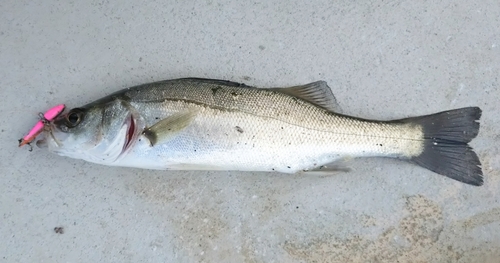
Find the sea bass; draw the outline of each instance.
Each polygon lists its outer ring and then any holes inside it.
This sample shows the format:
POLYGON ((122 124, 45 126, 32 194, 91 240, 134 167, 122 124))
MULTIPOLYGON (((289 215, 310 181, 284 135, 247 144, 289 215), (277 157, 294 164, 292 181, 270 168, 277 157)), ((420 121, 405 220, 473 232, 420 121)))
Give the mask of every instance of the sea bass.
POLYGON ((468 143, 478 135, 481 110, 477 107, 462 108, 429 115, 390 121, 369 120, 345 115, 340 112, 333 93, 324 81, 286 88, 257 88, 234 82, 206 79, 188 78, 162 81, 128 88, 81 107, 72 109, 45 124, 43 140, 38 141, 37 145, 57 154, 100 164, 151 169, 180 170, 219 170, 262 171, 291 173, 319 171, 342 159, 356 157, 390 157, 407 160, 437 173, 471 185, 482 185, 483 179, 480 161, 468 143))

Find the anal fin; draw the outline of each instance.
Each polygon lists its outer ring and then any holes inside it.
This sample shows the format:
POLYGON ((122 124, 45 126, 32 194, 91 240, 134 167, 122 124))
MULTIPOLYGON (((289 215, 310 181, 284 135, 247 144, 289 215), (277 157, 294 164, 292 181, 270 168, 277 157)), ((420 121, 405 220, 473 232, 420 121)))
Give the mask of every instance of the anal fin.
POLYGON ((313 169, 303 171, 303 173, 308 174, 313 174, 317 175, 326 174, 330 174, 334 172, 350 172, 351 168, 348 167, 348 163, 353 159, 349 157, 345 157, 347 158, 340 159, 330 163, 324 164, 313 169))

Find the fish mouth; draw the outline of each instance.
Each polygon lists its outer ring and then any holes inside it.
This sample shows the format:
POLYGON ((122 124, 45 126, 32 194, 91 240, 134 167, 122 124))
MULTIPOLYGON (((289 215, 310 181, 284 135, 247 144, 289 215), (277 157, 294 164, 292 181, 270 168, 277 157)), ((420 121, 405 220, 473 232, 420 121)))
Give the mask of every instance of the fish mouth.
POLYGON ((55 146, 56 148, 61 146, 61 142, 54 136, 53 132, 54 126, 52 122, 49 122, 44 125, 43 132, 43 138, 36 141, 36 145, 38 148, 45 149, 49 148, 49 147, 52 142, 52 146, 55 146))

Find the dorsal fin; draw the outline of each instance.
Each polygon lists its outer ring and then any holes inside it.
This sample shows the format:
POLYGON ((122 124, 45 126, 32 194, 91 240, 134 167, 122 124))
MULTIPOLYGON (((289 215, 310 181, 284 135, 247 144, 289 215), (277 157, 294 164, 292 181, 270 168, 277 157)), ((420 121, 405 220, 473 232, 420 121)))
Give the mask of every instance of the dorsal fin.
POLYGON ((272 90, 280 92, 302 99, 318 106, 332 112, 341 113, 341 108, 337 102, 335 97, 330 88, 325 81, 318 81, 299 86, 295 86, 286 88, 270 88, 272 90))
POLYGON ((250 87, 242 83, 240 83, 231 81, 215 79, 199 78, 183 78, 179 79, 176 79, 176 81, 193 81, 199 83, 203 83, 219 85, 233 87, 250 87))

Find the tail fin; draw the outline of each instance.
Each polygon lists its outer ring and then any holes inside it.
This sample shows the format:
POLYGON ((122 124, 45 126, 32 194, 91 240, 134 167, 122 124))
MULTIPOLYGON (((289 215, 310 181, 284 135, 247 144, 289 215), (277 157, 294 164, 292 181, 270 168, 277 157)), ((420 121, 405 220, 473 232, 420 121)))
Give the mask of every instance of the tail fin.
POLYGON ((479 124, 477 121, 481 116, 481 109, 478 107, 467 107, 438 113, 431 115, 417 117, 404 120, 406 122, 410 122, 418 124, 423 127, 424 135, 424 149, 421 154, 412 158, 411 161, 434 172, 471 185, 479 186, 483 184, 483 176, 481 168, 481 164, 477 155, 467 143, 477 136, 479 129, 479 124))

